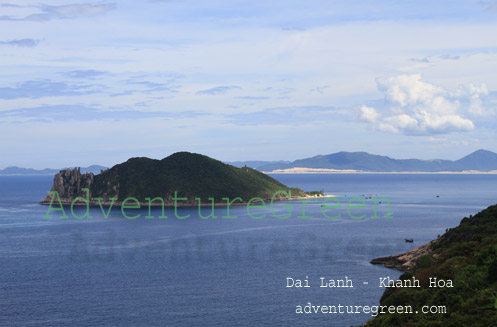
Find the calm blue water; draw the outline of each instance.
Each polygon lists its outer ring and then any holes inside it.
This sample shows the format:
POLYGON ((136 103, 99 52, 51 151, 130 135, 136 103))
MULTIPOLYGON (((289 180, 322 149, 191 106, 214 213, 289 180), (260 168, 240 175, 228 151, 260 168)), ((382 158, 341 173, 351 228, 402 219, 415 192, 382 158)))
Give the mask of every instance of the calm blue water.
MULTIPOLYGON (((254 209, 254 214, 267 213, 265 218, 256 220, 248 216, 245 207, 232 208, 230 213, 238 219, 199 219, 196 209, 180 209, 180 215, 191 214, 190 218, 182 220, 174 218, 174 212, 166 210, 167 219, 144 219, 128 220, 122 217, 119 210, 114 210, 108 219, 104 219, 99 208, 91 209, 92 219, 42 219, 48 208, 37 204, 51 187, 52 176, 0 176, 0 326, 260 326, 349 326, 364 323, 370 316, 365 314, 347 315, 295 315, 296 305, 377 305, 384 290, 377 287, 379 277, 398 277, 400 272, 369 264, 371 258, 399 253, 425 243, 443 233, 448 228, 457 226, 461 219, 497 202, 497 175, 338 175, 273 175, 287 185, 309 190, 321 190, 338 196, 343 209, 328 209, 329 217, 342 213, 342 218, 331 220, 322 215, 320 202, 306 204, 306 213, 311 219, 297 219, 302 213, 302 202, 279 202, 274 210, 283 216, 287 211, 284 206, 294 205, 291 219, 278 219, 273 216, 270 209, 254 209), (354 196, 365 198, 370 196, 389 197, 392 218, 371 219, 374 209, 372 200, 366 200, 366 208, 353 211, 356 215, 367 214, 366 218, 358 220, 348 218, 346 210, 347 201, 354 196), (346 277, 353 280, 354 289, 319 289, 319 277, 338 279, 346 277), (312 288, 303 289, 286 288, 286 277, 301 278, 309 277, 312 288), (403 242, 405 238, 414 238, 413 244, 403 242)), ((386 202, 382 201, 377 214, 382 217, 386 214, 386 202)), ((225 208, 216 208, 216 215, 225 215, 225 208)), ((160 209, 151 213, 158 218, 160 209)))

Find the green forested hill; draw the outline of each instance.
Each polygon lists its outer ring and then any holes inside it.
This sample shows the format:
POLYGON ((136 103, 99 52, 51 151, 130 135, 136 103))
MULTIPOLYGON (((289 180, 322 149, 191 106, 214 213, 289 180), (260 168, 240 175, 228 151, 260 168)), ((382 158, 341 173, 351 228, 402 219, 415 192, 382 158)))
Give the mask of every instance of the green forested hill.
POLYGON ((195 196, 205 200, 212 196, 217 202, 221 202, 222 197, 240 197, 246 201, 253 197, 270 198, 277 191, 291 191, 293 196, 301 196, 305 194, 302 190, 285 186, 269 176, 250 168, 238 168, 221 162, 203 155, 186 152, 179 152, 160 160, 145 158, 132 158, 125 162, 117 165, 95 177, 90 189, 93 197, 106 197, 117 196, 120 201, 128 197, 134 197, 142 201, 147 197, 162 197, 168 200, 177 191, 179 196, 194 200, 195 196))
POLYGON ((408 279, 413 276, 420 280, 421 288, 388 288, 381 299, 381 305, 412 305, 414 309, 427 305, 446 305, 448 314, 386 314, 378 316, 368 322, 366 326, 438 326, 442 327, 479 326, 497 326, 497 204, 484 210, 473 217, 464 218, 458 227, 450 230, 432 244, 432 252, 417 259, 415 268, 413 272, 403 274, 399 279, 408 279), (440 279, 452 279, 454 288, 429 288, 429 277, 436 277, 440 279))

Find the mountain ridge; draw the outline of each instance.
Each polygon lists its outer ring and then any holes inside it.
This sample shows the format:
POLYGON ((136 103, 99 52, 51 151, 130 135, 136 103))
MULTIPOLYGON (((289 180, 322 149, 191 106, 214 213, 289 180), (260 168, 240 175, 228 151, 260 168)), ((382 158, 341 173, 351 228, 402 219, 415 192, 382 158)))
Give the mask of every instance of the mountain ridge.
POLYGON ((472 170, 485 172, 497 170, 497 154, 487 150, 480 149, 460 159, 454 161, 441 159, 422 160, 420 159, 396 159, 386 156, 372 154, 365 152, 349 152, 343 151, 326 155, 319 155, 308 158, 299 159, 289 163, 271 163, 266 165, 258 166, 257 169, 266 172, 295 168, 309 168, 324 169, 347 170, 355 170, 375 172, 440 172, 444 171, 455 172, 467 171, 472 170))
MULTIPOLYGON (((497 170, 497 153, 483 149, 479 149, 457 160, 435 159, 426 160, 413 158, 407 159, 397 159, 387 156, 371 154, 364 151, 352 152, 342 151, 326 155, 318 155, 307 158, 299 159, 292 161, 279 160, 271 161, 255 160, 243 161, 225 161, 224 163, 240 168, 245 166, 265 172, 270 172, 277 170, 296 168, 314 168, 344 170, 359 170, 375 172, 439 172, 443 171, 458 172, 472 170, 485 172, 497 170)), ((41 169, 24 168, 15 166, 10 166, 0 170, 0 175, 51 175, 68 168, 56 169, 47 168, 41 169)), ((80 168, 82 173, 89 172, 97 174, 101 171, 109 168, 98 165, 92 165, 84 168, 80 168)))

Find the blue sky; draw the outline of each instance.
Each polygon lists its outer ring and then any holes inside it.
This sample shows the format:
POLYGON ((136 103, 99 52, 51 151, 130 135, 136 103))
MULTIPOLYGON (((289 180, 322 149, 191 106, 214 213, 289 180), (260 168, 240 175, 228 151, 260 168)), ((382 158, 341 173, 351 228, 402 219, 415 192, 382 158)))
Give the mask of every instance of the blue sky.
POLYGON ((364 151, 400 158, 438 158, 455 159, 481 148, 497 151, 497 1, 194 1, 184 0, 116 1, 47 1, 0 1, 0 167, 15 165, 38 168, 97 164, 112 165, 135 156, 162 158, 174 152, 183 150, 202 153, 221 160, 290 160, 340 151, 364 151))

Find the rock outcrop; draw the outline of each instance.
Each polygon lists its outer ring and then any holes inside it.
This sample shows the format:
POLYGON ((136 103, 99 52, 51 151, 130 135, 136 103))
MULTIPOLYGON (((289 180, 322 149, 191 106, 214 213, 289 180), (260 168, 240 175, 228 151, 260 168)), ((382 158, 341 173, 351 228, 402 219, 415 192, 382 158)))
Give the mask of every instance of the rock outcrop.
POLYGON ((405 272, 409 272, 413 270, 417 259, 426 254, 430 254, 432 251, 432 245, 438 240, 434 240, 404 253, 391 256, 377 258, 372 260, 370 264, 382 264, 388 268, 395 268, 405 272))
MULTIPOLYGON (((63 204, 67 204, 77 197, 86 197, 86 193, 81 190, 84 188, 90 189, 92 184, 94 181, 94 173, 89 173, 81 174, 79 166, 78 168, 62 170, 54 176, 54 181, 51 190, 57 192, 63 204)), ((49 204, 52 198, 52 194, 48 194, 40 204, 49 204)))

